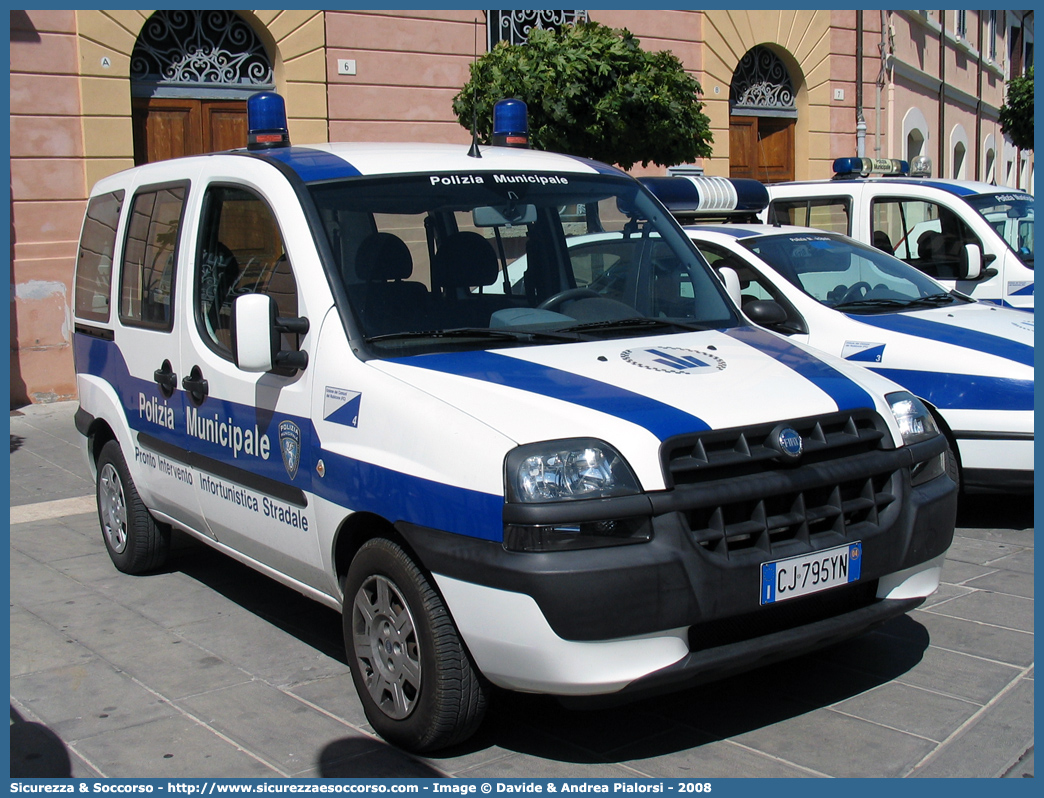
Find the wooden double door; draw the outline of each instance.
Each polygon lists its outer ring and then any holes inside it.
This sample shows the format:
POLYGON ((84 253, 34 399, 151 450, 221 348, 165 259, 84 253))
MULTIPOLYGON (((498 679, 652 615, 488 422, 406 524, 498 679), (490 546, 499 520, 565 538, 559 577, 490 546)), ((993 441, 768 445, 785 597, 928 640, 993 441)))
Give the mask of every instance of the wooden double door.
POLYGON ((795 120, 790 118, 752 116, 731 116, 730 121, 730 176, 736 178, 750 178, 769 183, 795 179, 794 165, 795 161, 794 148, 795 120))
POLYGON ((134 157, 136 165, 178 157, 245 147, 248 127, 245 101, 184 98, 132 98, 134 157))

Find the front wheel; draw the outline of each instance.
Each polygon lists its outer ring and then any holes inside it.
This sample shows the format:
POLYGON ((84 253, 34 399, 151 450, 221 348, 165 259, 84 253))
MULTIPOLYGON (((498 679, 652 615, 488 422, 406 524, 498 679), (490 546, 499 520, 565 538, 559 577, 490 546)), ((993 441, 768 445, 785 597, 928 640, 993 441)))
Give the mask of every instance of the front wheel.
POLYGON ((399 545, 387 539, 375 538, 364 544, 351 563, 344 584, 343 628, 347 655, 355 686, 370 724, 383 738, 405 749, 420 752, 446 747, 469 737, 479 726, 487 705, 487 687, 470 660, 447 609, 425 575, 399 545))
POLYGON ((136 490, 118 442, 112 439, 104 445, 97 463, 97 478, 96 491, 99 519, 105 545, 111 559, 118 570, 131 574, 139 574, 154 570, 163 565, 168 556, 170 530, 152 517, 136 490))

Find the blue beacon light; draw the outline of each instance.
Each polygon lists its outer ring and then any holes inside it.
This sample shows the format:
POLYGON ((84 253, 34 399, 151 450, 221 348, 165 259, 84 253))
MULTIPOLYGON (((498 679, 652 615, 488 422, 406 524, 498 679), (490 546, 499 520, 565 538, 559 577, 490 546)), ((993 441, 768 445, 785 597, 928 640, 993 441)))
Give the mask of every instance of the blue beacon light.
POLYGON ((284 99, 279 94, 268 92, 262 92, 250 96, 247 101, 248 129, 248 139, 247 148, 251 150, 285 147, 290 145, 284 99))
POLYGON ((512 98, 499 100, 494 106, 492 142, 494 146, 502 146, 522 148, 529 148, 528 110, 525 102, 521 100, 512 98))

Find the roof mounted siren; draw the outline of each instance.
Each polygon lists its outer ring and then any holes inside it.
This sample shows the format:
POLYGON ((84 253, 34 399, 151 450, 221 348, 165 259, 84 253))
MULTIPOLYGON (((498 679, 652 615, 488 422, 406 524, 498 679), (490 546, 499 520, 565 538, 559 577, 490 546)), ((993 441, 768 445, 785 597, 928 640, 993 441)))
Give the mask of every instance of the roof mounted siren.
POLYGON ((931 177, 932 171, 932 161, 930 157, 923 155, 919 155, 912 159, 910 163, 910 177, 931 177))
POLYGON ((519 98, 501 99, 494 105, 492 142, 493 146, 502 146, 520 148, 529 148, 528 110, 526 103, 519 98))
POLYGON ((910 166, 907 161, 898 159, 875 159, 851 157, 837 159, 833 162, 834 180, 853 179, 872 175, 900 177, 908 176, 910 172, 910 166))
POLYGON ((248 131, 247 150, 260 150, 290 146, 290 141, 284 100, 280 95, 272 92, 260 92, 250 96, 247 101, 248 131))
POLYGON ((642 177, 638 180, 649 189, 680 222, 733 221, 756 222, 759 214, 769 205, 768 189, 760 182, 752 179, 697 176, 667 176, 663 177, 642 177))

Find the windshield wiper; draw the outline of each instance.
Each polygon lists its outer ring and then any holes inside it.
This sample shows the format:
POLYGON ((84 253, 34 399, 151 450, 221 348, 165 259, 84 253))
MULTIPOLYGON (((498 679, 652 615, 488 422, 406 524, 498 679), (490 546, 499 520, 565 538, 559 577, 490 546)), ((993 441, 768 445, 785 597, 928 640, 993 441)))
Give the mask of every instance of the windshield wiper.
POLYGON ((834 310, 871 310, 880 309, 884 310, 899 309, 928 306, 940 306, 952 303, 955 299, 952 295, 948 294, 934 294, 923 297, 908 300, 891 298, 876 298, 855 300, 831 306, 834 310))
POLYGON ((643 317, 633 317, 629 318, 585 323, 563 328, 561 332, 571 332, 584 333, 594 331, 605 331, 647 329, 661 329, 665 327, 670 327, 688 331, 705 331, 708 327, 666 319, 643 317))
POLYGON ((385 334, 364 338, 369 343, 393 340, 426 339, 463 338, 518 341, 523 341, 539 339, 574 342, 578 340, 577 336, 557 332, 543 331, 498 329, 486 328, 452 328, 443 330, 409 331, 385 334))

